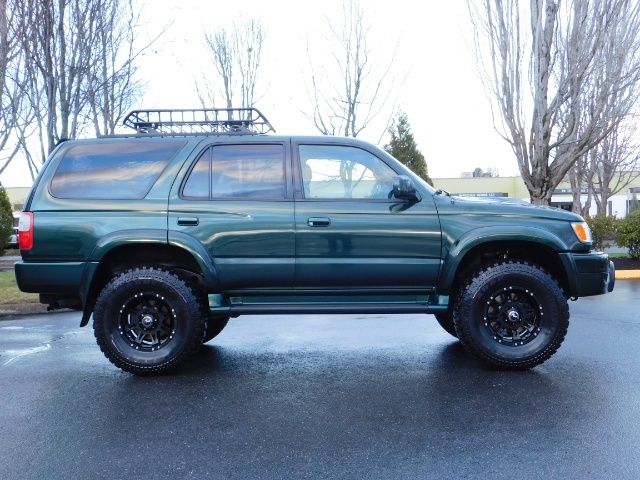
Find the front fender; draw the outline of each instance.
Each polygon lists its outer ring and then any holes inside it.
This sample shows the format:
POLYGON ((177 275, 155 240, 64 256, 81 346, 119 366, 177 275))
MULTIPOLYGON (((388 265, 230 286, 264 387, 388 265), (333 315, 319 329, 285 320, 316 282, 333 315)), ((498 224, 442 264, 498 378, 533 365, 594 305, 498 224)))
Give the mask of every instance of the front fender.
POLYGON ((475 248, 483 244, 497 242, 517 242, 536 243, 558 252, 564 251, 568 249, 560 237, 549 231, 535 227, 505 225, 483 227, 466 232, 452 243, 446 254, 443 246, 443 264, 437 287, 437 291, 442 294, 449 294, 457 272, 466 255, 475 248))

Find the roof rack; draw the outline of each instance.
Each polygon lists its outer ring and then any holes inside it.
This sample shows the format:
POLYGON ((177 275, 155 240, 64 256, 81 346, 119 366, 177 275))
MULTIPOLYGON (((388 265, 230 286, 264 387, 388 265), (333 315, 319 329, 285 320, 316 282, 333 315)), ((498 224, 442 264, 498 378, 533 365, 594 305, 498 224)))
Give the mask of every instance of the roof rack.
POLYGON ((220 133, 253 135, 275 132, 274 128, 259 110, 255 108, 213 108, 209 109, 172 109, 138 110, 131 111, 124 120, 123 125, 132 128, 139 134, 170 134, 174 135, 220 133))

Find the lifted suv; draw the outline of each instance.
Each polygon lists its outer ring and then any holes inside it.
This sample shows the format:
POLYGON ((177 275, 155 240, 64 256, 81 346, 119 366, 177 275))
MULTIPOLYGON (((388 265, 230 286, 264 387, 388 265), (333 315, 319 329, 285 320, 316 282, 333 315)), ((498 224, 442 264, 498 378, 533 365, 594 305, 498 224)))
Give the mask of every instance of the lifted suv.
POLYGON ((65 141, 52 153, 31 190, 19 225, 22 260, 15 269, 20 290, 39 293, 42 303, 82 310, 81 326, 86 326, 92 314, 96 340, 109 361, 126 371, 138 374, 161 373, 182 363, 222 330, 230 317, 252 314, 351 313, 432 313, 446 331, 458 338, 470 353, 493 367, 525 370, 546 361, 560 346, 569 327, 568 299, 605 293, 614 289, 613 265, 605 254, 593 252, 589 228, 580 216, 555 208, 458 198, 432 188, 381 149, 353 138, 276 136, 266 118, 255 109, 209 109, 133 111, 124 121, 135 133, 107 138, 65 141))

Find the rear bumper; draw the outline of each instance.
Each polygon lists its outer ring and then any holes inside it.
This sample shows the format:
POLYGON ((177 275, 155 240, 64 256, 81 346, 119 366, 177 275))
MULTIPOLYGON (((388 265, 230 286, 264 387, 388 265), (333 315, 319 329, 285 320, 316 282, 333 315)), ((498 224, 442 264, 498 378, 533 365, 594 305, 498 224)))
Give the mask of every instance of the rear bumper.
POLYGON ((30 293, 51 294, 59 294, 62 296, 72 295, 79 296, 79 288, 86 262, 42 263, 37 263, 18 261, 15 265, 15 273, 17 285, 21 291, 30 293))
POLYGON ((604 294, 612 291, 615 284, 615 267, 606 254, 600 253, 590 253, 586 254, 571 254, 572 259, 575 266, 576 278, 576 284, 572 296, 580 297, 604 294))

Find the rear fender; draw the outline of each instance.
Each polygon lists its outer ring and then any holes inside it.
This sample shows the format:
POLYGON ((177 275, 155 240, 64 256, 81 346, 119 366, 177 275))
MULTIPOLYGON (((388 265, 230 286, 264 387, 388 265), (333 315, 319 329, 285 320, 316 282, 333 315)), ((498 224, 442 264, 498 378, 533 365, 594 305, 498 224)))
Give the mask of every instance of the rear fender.
POLYGON ((166 230, 152 229, 144 230, 124 230, 111 233, 101 238, 93 250, 86 264, 83 272, 80 293, 82 301, 83 314, 81 326, 85 326, 88 322, 93 310, 93 304, 90 300, 98 287, 94 286, 98 269, 102 260, 111 252, 117 248, 129 246, 156 245, 170 245, 181 249, 190 254, 198 265, 208 292, 215 292, 219 290, 219 281, 215 265, 211 257, 201 243, 191 236, 178 232, 171 232, 168 240, 166 230))

